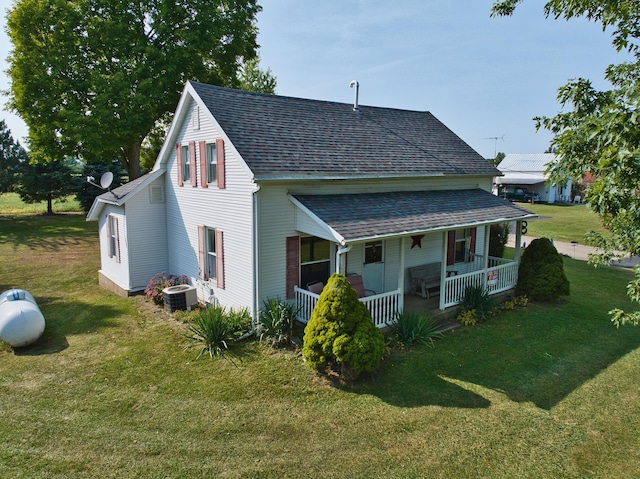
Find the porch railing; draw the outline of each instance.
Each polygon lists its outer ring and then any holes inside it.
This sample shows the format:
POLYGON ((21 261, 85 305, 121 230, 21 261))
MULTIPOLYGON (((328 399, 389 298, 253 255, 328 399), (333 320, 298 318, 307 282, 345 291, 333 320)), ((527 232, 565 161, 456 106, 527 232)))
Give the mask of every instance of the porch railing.
MULTIPOLYGON (((388 292, 366 297, 358 299, 368 308, 375 325, 379 328, 385 327, 389 323, 394 322, 400 308, 400 299, 401 297, 399 289, 394 291, 388 292)), ((295 292, 296 304, 298 308, 298 314, 297 319, 306 324, 308 321, 320 295, 295 286, 295 292)))
POLYGON ((470 286, 482 286, 487 288, 490 294, 494 294, 511 289, 515 286, 517 281, 518 267, 517 263, 499 258, 489 257, 489 268, 455 276, 447 277, 444 282, 444 308, 450 307, 460 303, 464 295, 466 288, 470 286))

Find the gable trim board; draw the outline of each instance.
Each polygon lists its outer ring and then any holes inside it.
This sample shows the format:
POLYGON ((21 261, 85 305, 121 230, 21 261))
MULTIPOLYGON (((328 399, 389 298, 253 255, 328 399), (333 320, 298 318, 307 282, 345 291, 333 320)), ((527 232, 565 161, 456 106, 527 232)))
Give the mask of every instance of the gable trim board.
POLYGON ((164 174, 164 170, 158 170, 142 176, 121 186, 97 196, 86 217, 86 221, 97 221, 105 205, 123 206, 125 202, 137 195, 153 182, 164 174))

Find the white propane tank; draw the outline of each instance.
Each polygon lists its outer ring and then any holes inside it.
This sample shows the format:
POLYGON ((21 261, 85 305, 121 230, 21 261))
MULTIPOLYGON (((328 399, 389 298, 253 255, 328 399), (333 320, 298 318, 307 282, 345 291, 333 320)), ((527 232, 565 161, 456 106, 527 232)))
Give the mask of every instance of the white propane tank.
POLYGON ((12 289, 0 294, 0 338, 13 347, 22 347, 31 344, 39 339, 45 328, 45 320, 35 300, 31 294, 24 290, 18 289, 12 289))

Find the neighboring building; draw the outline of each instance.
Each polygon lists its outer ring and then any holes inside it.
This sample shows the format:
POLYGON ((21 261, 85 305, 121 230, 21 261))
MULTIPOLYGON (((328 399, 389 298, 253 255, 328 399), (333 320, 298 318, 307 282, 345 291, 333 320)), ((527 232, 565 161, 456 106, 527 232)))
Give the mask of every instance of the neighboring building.
POLYGON ((493 192, 498 195, 499 185, 509 185, 526 189, 540 197, 540 201, 548 203, 563 202, 570 202, 572 181, 568 180, 567 184, 559 184, 555 185, 550 183, 546 171, 549 165, 557 161, 555 154, 550 153, 542 154, 507 154, 497 167, 503 175, 495 178, 493 192))
POLYGON ((246 92, 190 82, 185 87, 164 144, 152 172, 96 199, 87 218, 99 222, 101 254, 100 284, 123 295, 143 290, 153 275, 159 272, 189 276, 201 302, 216 302, 228 308, 247 307, 254 317, 266 298, 290 298, 303 307, 300 318, 304 321, 318 296, 306 288, 313 281, 325 282, 333 272, 359 275, 372 296, 364 298, 379 326, 402 310, 404 294, 413 292, 427 296, 440 290, 440 309, 457 304, 465 286, 472 283, 487 284, 493 293, 514 287, 517 274, 517 262, 488 258, 489 225, 526 219, 536 215, 491 194, 492 178, 500 172, 429 113, 345 104, 246 92))

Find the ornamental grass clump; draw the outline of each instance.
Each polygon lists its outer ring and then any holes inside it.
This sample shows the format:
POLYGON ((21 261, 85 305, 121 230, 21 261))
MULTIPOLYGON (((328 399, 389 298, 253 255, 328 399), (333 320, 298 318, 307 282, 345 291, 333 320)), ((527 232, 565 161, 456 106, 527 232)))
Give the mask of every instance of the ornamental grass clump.
POLYGON ((434 345, 434 339, 442 337, 442 333, 439 331, 440 327, 439 322, 424 314, 406 311, 398 315, 394 323, 390 324, 391 336, 392 340, 402 345, 407 351, 411 344, 420 343, 433 347, 434 345))
POLYGON ((229 316, 223 307, 216 305, 210 305, 198 312, 193 319, 189 326, 187 335, 190 341, 185 349, 196 346, 200 346, 200 350, 196 359, 200 358, 203 354, 208 353, 211 358, 215 358, 230 357, 229 348, 232 343, 236 340, 241 333, 241 330, 236 316, 229 316))
POLYGON ((263 307, 260 312, 257 327, 257 333, 260 341, 268 344, 275 348, 282 347, 292 344, 293 337, 294 323, 298 310, 294 304, 284 301, 279 298, 268 298, 263 303, 263 307))
POLYGON ((564 265, 562 257, 557 251, 550 240, 546 238, 534 239, 523 252, 518 271, 518 281, 516 287, 516 295, 521 296, 526 295, 531 301, 552 302, 562 296, 569 296, 570 286, 564 271, 564 265))
POLYGON ((306 363, 312 368, 320 372, 334 371, 344 379, 355 379, 360 373, 375 370, 379 365, 385 350, 385 343, 383 335, 373 323, 369 312, 365 305, 359 301, 356 293, 344 275, 334 274, 329 279, 320 296, 305 330, 302 353, 306 363))
POLYGON ((466 326, 472 326, 487 319, 496 312, 496 305, 488 290, 482 285, 468 285, 464 292, 461 304, 462 307, 457 319, 461 323, 466 326))

